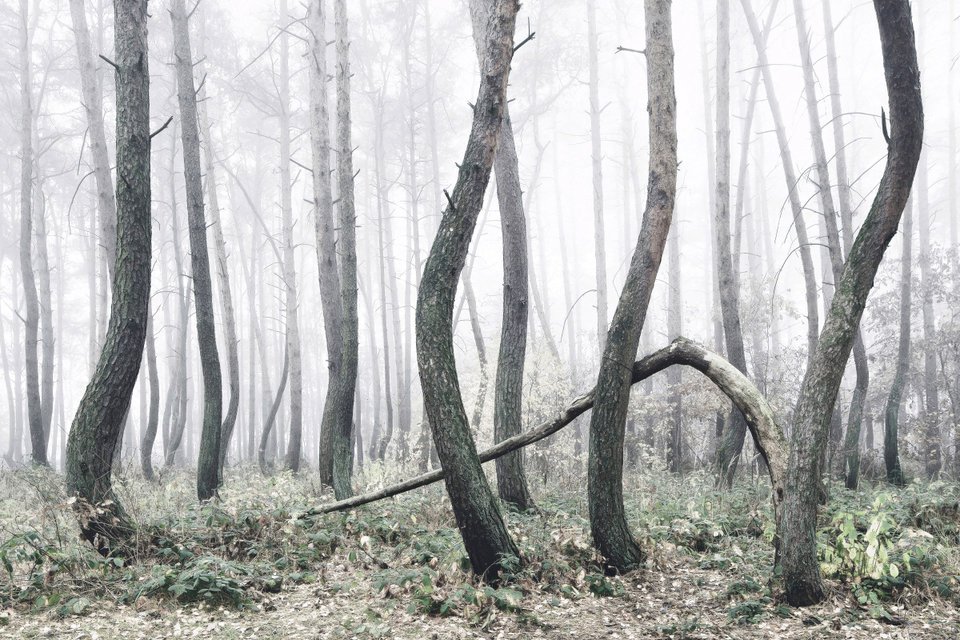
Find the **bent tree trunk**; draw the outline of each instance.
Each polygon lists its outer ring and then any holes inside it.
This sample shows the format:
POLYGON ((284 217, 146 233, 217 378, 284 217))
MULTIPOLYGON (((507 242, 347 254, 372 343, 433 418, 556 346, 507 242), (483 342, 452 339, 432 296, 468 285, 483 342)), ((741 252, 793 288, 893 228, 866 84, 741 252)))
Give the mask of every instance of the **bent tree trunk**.
POLYGON ((825 596, 817 559, 816 530, 823 453, 825 448, 834 404, 846 363, 855 340, 866 300, 885 250, 896 231, 914 179, 922 145, 923 114, 918 65, 909 0, 874 0, 879 27, 886 83, 890 102, 891 130, 887 162, 878 192, 848 257, 814 355, 804 378, 795 414, 782 525, 783 543, 782 569, 787 601, 796 607, 821 602, 825 596))
POLYGON ((118 248, 109 321, 103 349, 92 378, 83 395, 70 432, 67 448, 66 483, 68 495, 78 497, 82 503, 80 521, 82 534, 103 553, 114 551, 130 533, 129 522, 111 487, 111 462, 130 403, 141 360, 148 323, 151 257, 151 223, 149 89, 147 38, 147 0, 115 0, 115 60, 117 67, 117 224, 118 248))
MULTIPOLYGON (((771 407, 750 380, 719 355, 681 336, 666 347, 634 363, 631 368, 630 384, 636 384, 672 366, 688 366, 699 371, 711 380, 735 405, 743 414, 760 452, 767 461, 775 513, 779 513, 783 493, 787 454, 784 436, 771 407)), ((595 389, 574 400, 553 418, 536 427, 494 445, 479 454, 480 463, 485 463, 545 439, 571 424, 594 406, 595 389)), ((311 509, 304 516, 342 511, 404 493, 444 479, 446 473, 441 468, 377 491, 311 509)))
POLYGON ((185 0, 174 0, 171 16, 173 25, 184 171, 186 190, 191 260, 198 337, 204 393, 203 416, 197 474, 197 491, 199 500, 206 500, 214 497, 220 484, 219 469, 222 415, 222 382, 214 319, 213 296, 207 242, 201 175, 200 143, 192 57, 185 0))
MULTIPOLYGON (((506 107, 494 162, 503 242, 503 267, 504 275, 501 335, 494 393, 494 440, 499 441, 516 435, 521 432, 523 376, 526 349, 529 302, 527 235, 516 145, 508 108, 506 107)), ((525 477, 522 452, 498 458, 496 464, 498 496, 523 511, 533 506, 525 477)), ((484 31, 489 9, 472 11, 473 29, 478 58, 482 62, 484 55, 484 31)), ((468 294, 472 323, 474 302, 472 289, 468 294)), ((481 355, 481 375, 485 374, 485 356, 481 355)))
POLYGON ((146 350, 150 393, 147 423, 141 440, 140 447, 141 466, 144 477, 148 480, 153 480, 155 476, 152 463, 153 450, 159 424, 159 407, 160 391, 156 352, 156 343, 153 326, 152 313, 148 313, 146 340, 146 350))
POLYGON ((591 419, 588 460, 588 486, 591 529, 595 544, 609 565, 621 571, 631 569, 642 561, 642 552, 629 530, 624 511, 622 478, 625 425, 629 399, 631 364, 636 356, 641 331, 672 221, 676 189, 677 168, 676 101, 674 86, 674 54, 672 38, 671 4, 669 0, 645 0, 648 109, 650 115, 649 138, 650 155, 646 207, 638 241, 616 310, 607 335, 596 386, 596 400, 591 419))
MULTIPOLYGON (((441 465, 446 472, 446 486, 454 512, 473 570, 479 575, 496 579, 504 556, 517 557, 519 553, 507 530, 481 467, 460 392, 453 347, 452 321, 457 285, 463 269, 492 168, 506 107, 506 91, 513 51, 513 35, 519 3, 515 0, 493 0, 483 30, 477 35, 485 40, 479 93, 475 104, 472 128, 456 184, 425 265, 416 308, 416 346, 425 406, 441 465)), ((471 14, 485 9, 478 0, 470 2, 471 14)))

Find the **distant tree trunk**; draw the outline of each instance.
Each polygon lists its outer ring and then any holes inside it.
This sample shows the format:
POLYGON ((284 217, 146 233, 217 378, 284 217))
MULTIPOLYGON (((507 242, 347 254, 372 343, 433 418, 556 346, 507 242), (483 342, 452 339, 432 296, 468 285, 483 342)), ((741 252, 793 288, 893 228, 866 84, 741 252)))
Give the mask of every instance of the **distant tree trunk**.
POLYGON ((598 42, 595 3, 591 1, 587 3, 589 74, 589 91, 591 134, 591 150, 593 185, 594 239, 597 297, 597 331, 598 351, 603 354, 607 337, 607 287, 603 201, 602 159, 600 120, 598 42))
MULTIPOLYGON (((278 91, 279 104, 280 176, 281 210, 283 222, 282 265, 285 297, 284 301, 286 332, 286 349, 289 359, 289 438, 284 456, 284 466, 295 473, 299 471, 302 457, 302 406, 303 384, 298 293, 296 277, 293 230, 294 226, 293 215, 291 171, 291 140, 288 36, 285 27, 279 38, 280 45, 278 91)), ((324 171, 323 178, 329 196, 329 163, 325 168, 315 165, 315 171, 324 171)), ((280 19, 284 22, 288 20, 287 0, 280 0, 280 19)), ((325 116, 323 134, 327 134, 325 116)), ((330 144, 328 138, 325 148, 330 144)))
MULTIPOLYGON (((669 279, 668 306, 667 315, 668 339, 673 340, 681 336, 683 328, 683 301, 681 279, 680 233, 678 220, 673 220, 667 240, 669 245, 667 250, 669 279)), ((668 469, 673 473, 682 472, 684 455, 683 444, 683 411, 682 370, 678 367, 672 367, 667 372, 667 383, 669 391, 670 416, 669 421, 670 428, 666 449, 666 460, 668 469)), ((645 320, 645 313, 640 323, 645 320)))
MULTIPOLYGON (((365 308, 369 332, 368 337, 369 372, 371 385, 371 402, 373 413, 373 425, 367 447, 367 457, 371 462, 377 460, 377 453, 382 430, 381 411, 381 384, 379 372, 379 364, 376 328, 376 315, 374 310, 373 299, 374 293, 372 271, 373 260, 366 260, 366 279, 361 274, 359 287, 364 296, 365 308)), ((374 251, 368 251, 368 255, 372 258, 374 251)))
POLYGON ((472 284, 472 267, 463 273, 464 296, 468 309, 469 319, 478 357, 479 367, 479 382, 471 420, 471 424, 475 430, 480 427, 483 417, 486 396, 489 382, 488 363, 485 346, 475 294, 472 284))
MULTIPOLYGON (((41 418, 45 451, 49 450, 54 403, 55 343, 52 302, 51 275, 47 241, 45 201, 39 183, 34 191, 35 201, 33 211, 35 222, 34 228, 35 258, 34 269, 36 273, 36 280, 39 306, 40 350, 42 357, 40 365, 41 418)), ((35 163, 34 170, 36 176, 40 176, 39 166, 35 163)), ((55 456, 55 450, 47 452, 48 459, 55 456)))
MULTIPOLYGON (((718 0, 717 73, 717 163, 715 225, 716 267, 719 279, 719 295, 727 358, 739 370, 747 376, 747 368, 740 314, 739 270, 735 265, 731 252, 730 187, 730 21, 729 0, 718 0)), ((734 407, 731 412, 718 447, 717 460, 720 482, 727 487, 731 487, 743 446, 747 427, 742 414, 734 407)), ((747 154, 745 147, 740 153, 747 154)))
POLYGON ((909 0, 875 0, 886 81, 890 104, 891 128, 887 162, 877 195, 852 247, 841 277, 814 356, 804 378, 795 412, 782 522, 782 568, 787 602, 796 607, 823 601, 825 593, 819 570, 816 534, 817 510, 821 494, 821 477, 824 449, 827 443, 832 411, 848 357, 855 341, 866 300, 885 250, 896 231, 911 188, 922 146, 923 130, 923 111, 916 51, 909 0))
POLYGON ((922 449, 926 475, 930 479, 937 477, 943 467, 939 415, 940 410, 938 369, 937 362, 937 335, 933 296, 935 284, 932 278, 930 259, 930 235, 931 229, 927 171, 927 156, 925 152, 920 163, 917 178, 917 195, 919 235, 919 257, 921 301, 923 328, 923 346, 924 368, 923 386, 925 399, 923 415, 924 432, 922 449))
POLYGON ((342 305, 342 355, 338 405, 339 415, 334 441, 333 471, 333 485, 336 497, 342 499, 352 495, 351 481, 352 459, 351 435, 353 431, 354 401, 358 371, 359 345, 358 287, 356 233, 356 219, 354 193, 353 149, 351 127, 349 36, 345 0, 334 0, 337 61, 337 156, 339 227, 338 251, 341 276, 340 280, 342 305))
POLYGON ((623 506, 622 476, 625 423, 629 398, 631 365, 636 355, 642 328, 673 217, 677 170, 677 149, 671 7, 670 0, 645 0, 647 77, 650 153, 646 207, 638 241, 607 338, 596 386, 596 399, 591 419, 588 470, 589 512, 594 543, 609 565, 621 571, 635 567, 642 561, 643 553, 630 533, 623 506))
POLYGON ((471 16, 485 11, 489 18, 482 33, 485 42, 479 94, 475 103, 472 129, 456 183, 426 264, 417 303, 416 323, 417 353, 425 406, 441 464, 446 474, 446 486, 463 541, 475 573, 496 580, 505 557, 518 557, 519 553, 507 530, 482 470, 460 393, 453 348, 452 317, 456 292, 491 171, 506 109, 506 91, 514 44, 513 35, 519 3, 515 0, 494 0, 488 10, 479 0, 470 2, 471 16))
POLYGON ((819 315, 817 299, 817 284, 808 235, 798 191, 798 183, 788 141, 786 129, 775 91, 775 85, 762 34, 749 0, 740 0, 758 53, 758 63, 761 69, 767 98, 774 124, 792 216, 792 224, 797 235, 798 249, 802 263, 806 294, 808 358, 809 364, 816 349, 819 331, 819 315))
MULTIPOLYGON (((387 299, 387 271, 386 267, 389 247, 385 239, 385 229, 390 223, 387 210, 388 195, 384 182, 384 129, 383 96, 382 91, 378 95, 377 107, 375 111, 375 179, 377 195, 377 227, 379 251, 380 308, 381 316, 384 388, 386 415, 385 431, 379 442, 376 455, 371 457, 381 461, 385 459, 387 449, 392 439, 394 428, 394 419, 391 374, 391 359, 387 299)), ((398 329, 394 323, 395 336, 398 329)))
POLYGON ((188 215, 192 277, 195 300, 197 329, 204 392, 203 417, 197 472, 197 492, 199 500, 207 500, 216 496, 220 483, 220 452, 222 416, 222 384, 220 362, 216 341, 212 286, 207 245, 207 227, 204 212, 198 117, 188 19, 184 0, 174 0, 171 13, 174 35, 174 46, 188 215))
POLYGON ((285 389, 287 384, 289 372, 289 353, 288 348, 285 348, 282 369, 275 396, 266 415, 259 443, 257 457, 259 468, 264 475, 268 475, 271 472, 270 463, 267 456, 270 439, 270 437, 273 432, 285 389))
POLYGON ((321 428, 319 464, 321 482, 333 487, 333 475, 340 411, 339 403, 343 353, 343 322, 342 289, 337 259, 330 175, 330 146, 327 101, 327 75, 325 25, 325 0, 311 0, 308 15, 308 24, 310 31, 310 119, 314 204, 316 208, 316 236, 321 300, 323 312, 327 353, 328 383, 324 404, 321 428))
POLYGON ((112 280, 116 253, 116 205, 103 117, 102 92, 97 77, 97 71, 86 18, 84 0, 70 0, 70 10, 78 57, 82 95, 88 131, 88 143, 91 151, 94 174, 96 181, 100 223, 99 233, 111 279, 112 280))
POLYGON ((67 448, 66 485, 68 494, 98 507, 95 511, 81 504, 80 521, 82 534, 103 553, 114 553, 130 535, 130 523, 111 486, 111 461, 130 402, 141 360, 148 321, 151 261, 151 234, 149 80, 147 41, 147 0, 115 0, 115 63, 117 67, 117 209, 118 250, 110 316, 105 342, 95 372, 82 398, 70 432, 67 448))
POLYGON ((47 466, 46 441, 43 424, 38 352, 40 312, 38 295, 32 257, 34 188, 33 107, 31 61, 31 33, 28 0, 20 0, 20 81, 21 115, 20 228, 19 249, 21 280, 24 292, 25 310, 24 316, 25 334, 24 338, 27 412, 31 444, 31 453, 34 464, 47 466))
POLYGON ((896 486, 903 486, 906 482, 899 459, 899 425, 903 391, 910 368, 912 286, 912 267, 913 203, 912 199, 907 202, 903 216, 902 248, 901 267, 899 340, 894 377, 887 400, 885 411, 884 440, 884 458, 888 482, 896 486))
POLYGON ((153 449, 157 434, 159 421, 159 399, 160 393, 156 351, 156 342, 154 333, 152 312, 147 318, 146 351, 150 391, 149 406, 145 429, 140 444, 141 467, 145 478, 152 481, 155 477, 152 462, 153 449))

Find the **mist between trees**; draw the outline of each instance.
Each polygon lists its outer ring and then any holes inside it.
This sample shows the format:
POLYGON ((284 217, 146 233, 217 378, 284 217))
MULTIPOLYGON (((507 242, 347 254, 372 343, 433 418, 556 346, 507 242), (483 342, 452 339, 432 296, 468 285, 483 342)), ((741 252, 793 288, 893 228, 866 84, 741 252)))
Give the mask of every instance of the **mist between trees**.
POLYGON ((818 553, 818 513, 839 486, 956 479, 960 473, 960 347, 956 121, 956 8, 947 3, 718 0, 714 3, 476 0, 462 2, 153 0, 18 0, 0 9, 6 39, 0 167, 0 361, 4 374, 2 443, 5 469, 41 464, 61 473, 83 534, 104 556, 130 558, 143 540, 115 485, 118 477, 141 476, 154 483, 190 473, 199 501, 216 501, 231 469, 312 475, 332 492, 303 517, 356 507, 442 480, 472 571, 494 585, 526 561, 502 512, 535 510, 558 474, 581 478, 592 542, 609 573, 628 573, 649 561, 624 507, 624 476, 654 469, 665 477, 702 473, 727 492, 749 475, 763 476, 772 511, 774 590, 793 606, 814 605, 828 597, 818 553))

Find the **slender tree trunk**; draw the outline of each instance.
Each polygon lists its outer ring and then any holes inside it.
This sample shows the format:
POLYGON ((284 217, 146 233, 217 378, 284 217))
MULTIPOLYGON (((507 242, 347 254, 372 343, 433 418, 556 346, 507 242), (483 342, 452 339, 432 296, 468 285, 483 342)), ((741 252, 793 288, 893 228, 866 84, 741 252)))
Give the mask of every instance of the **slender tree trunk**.
MULTIPOLYGON (((34 265, 39 306, 40 352, 42 357, 40 367, 41 421, 43 432, 44 448, 47 452, 48 458, 55 457, 55 449, 51 450, 50 441, 54 402, 55 346, 50 269, 47 240, 45 202, 41 184, 37 185, 34 195, 35 199, 33 210, 35 220, 33 241, 35 246, 34 265)), ((34 170, 38 179, 40 175, 40 167, 35 163, 34 170)), ((37 147, 40 140, 35 140, 37 147)))
POLYGON ((48 465, 42 413, 38 351, 39 345, 39 301, 32 259, 34 203, 33 95, 31 65, 31 25, 28 0, 20 0, 20 94, 21 102, 20 125, 21 158, 20 187, 20 273, 24 292, 25 308, 24 318, 25 332, 24 340, 27 411, 33 463, 44 466, 48 465))
POLYGON ((809 363, 816 349, 819 330, 819 316, 817 298, 817 285, 806 225, 803 218, 803 210, 799 199, 798 186, 792 155, 790 151, 786 130, 775 90, 775 85, 762 34, 749 0, 740 0, 758 53, 758 63, 761 69, 767 98, 774 124, 792 216, 792 224, 797 235, 798 249, 802 263, 806 294, 808 358, 809 363))
POLYGON ((496 502, 484 477, 460 393, 453 348, 452 318, 458 281, 462 272, 491 171, 506 109, 506 91, 514 44, 513 35, 519 3, 515 0, 494 0, 491 5, 473 0, 470 4, 471 15, 486 14, 485 27, 474 39, 484 39, 480 89, 475 105, 472 129, 456 183, 426 264, 418 298, 416 321, 417 352, 425 405, 441 464, 446 473, 446 486, 465 547, 475 573, 496 580, 505 557, 517 557, 519 553, 506 528, 496 502))
MULTIPOLYGON (((671 473, 678 473, 682 472, 684 455, 683 446, 683 411, 682 370, 678 367, 672 367, 667 372, 667 383, 669 391, 670 416, 669 421, 670 428, 666 449, 667 466, 671 473)), ((680 230, 678 220, 672 220, 670 232, 667 239, 668 245, 668 260, 669 284, 667 320, 668 328, 668 339, 672 340, 681 336, 683 324, 683 300, 681 282, 680 230)), ((644 314, 641 324, 647 319, 644 314)))
POLYGON ((330 177, 330 148, 326 81, 327 75, 324 0, 311 0, 308 16, 308 25, 310 29, 310 123, 313 166, 313 183, 320 290, 327 350, 328 382, 321 425, 319 466, 321 483, 333 486, 334 457, 341 411, 339 405, 343 352, 343 322, 342 289, 337 259, 330 177))
POLYGON ((173 24, 175 57, 188 216, 192 273, 204 398, 202 426, 197 475, 197 492, 200 500, 207 500, 216 496, 220 482, 220 461, 222 414, 222 384, 220 362, 216 341, 212 285, 207 244, 207 227, 205 218, 202 186, 199 129, 188 19, 184 0, 174 0, 171 16, 173 24))
MULTIPOLYGON (((716 267, 719 279, 720 304, 724 331, 727 358, 739 370, 747 376, 746 358, 740 316, 740 298, 738 270, 731 252, 730 187, 730 21, 729 0, 718 0, 717 71, 717 159, 716 163, 717 173, 715 208, 716 256, 716 267)), ((717 463, 721 483, 731 488, 739 457, 742 452, 746 431, 746 423, 741 413, 733 407, 717 451, 717 463)), ((750 118, 744 123, 749 132, 750 118)), ((748 150, 744 147, 740 152, 745 156, 748 150)), ((741 181, 746 177, 741 174, 741 181)))
POLYGON ((623 506, 622 474, 625 422, 628 407, 631 365, 635 357, 647 310, 673 217, 677 170, 677 149, 671 7, 669 0, 645 0, 647 77, 650 153, 646 207, 638 241, 607 338, 596 386, 596 400, 591 419, 588 467, 588 488, 591 529, 596 547, 610 566, 623 570, 635 567, 643 559, 643 553, 630 533, 623 506))
MULTIPOLYGON (((383 93, 378 93, 378 102, 375 111, 375 177, 377 196, 377 222, 379 253, 380 306, 383 350, 382 351, 386 418, 385 431, 379 443, 375 459, 383 461, 394 433, 394 417, 391 372, 391 356, 387 302, 387 253, 389 249, 385 239, 385 230, 389 225, 387 206, 389 199, 384 182, 384 150, 383 93)), ((398 329, 394 322, 395 336, 398 329)))
POLYGON ((149 314, 151 239, 149 80, 147 41, 147 0, 115 0, 115 62, 117 70, 117 226, 118 250, 110 316, 105 342, 94 375, 83 396, 71 429, 67 449, 66 482, 68 495, 79 497, 83 503, 99 506, 94 512, 82 505, 80 522, 83 535, 103 553, 113 553, 130 532, 128 520, 111 486, 111 461, 130 402, 142 355, 149 314))
POLYGON ((600 117, 598 43, 595 3, 591 1, 587 5, 589 76, 589 91, 591 134, 591 150, 593 189, 594 240, 597 298, 597 331, 598 351, 602 354, 605 350, 608 323, 607 316, 607 287, 604 214, 600 117))
POLYGON ((342 355, 338 405, 339 414, 334 441, 333 472, 333 486, 338 500, 353 495, 350 480, 353 459, 351 444, 359 352, 358 281, 352 133, 350 87, 349 35, 345 0, 334 0, 337 61, 337 156, 339 228, 338 248, 341 277, 342 323, 341 327, 342 355))
POLYGON ((912 286, 912 268, 913 202, 911 198, 907 203, 903 216, 902 250, 901 263, 899 340, 894 377, 887 400, 885 411, 884 444, 884 456, 887 479, 889 483, 898 486, 904 485, 906 480, 901 467, 899 456, 899 426, 903 392, 910 368, 912 286))
POLYGON ((153 480, 155 476, 152 463, 153 448, 157 433, 159 421, 159 399, 160 393, 153 319, 151 312, 147 319, 146 351, 150 392, 149 406, 146 426, 140 444, 140 450, 141 466, 144 477, 148 480, 153 480))
POLYGON ((930 235, 931 229, 927 171, 927 156, 925 152, 920 163, 917 178, 917 194, 919 237, 919 258, 921 303, 923 327, 923 349, 924 367, 923 386, 925 403, 922 415, 924 427, 922 453, 926 474, 929 479, 937 478, 943 466, 939 417, 940 410, 939 393, 939 382, 937 362, 937 335, 933 296, 935 284, 932 278, 930 259, 930 235))
POLYGON ((912 185, 922 146, 923 132, 923 109, 910 4, 908 0, 875 0, 886 81, 890 104, 891 129, 887 162, 877 195, 852 247, 815 352, 802 384, 795 414, 782 524, 782 568, 787 601, 796 607, 821 602, 825 596, 817 558, 816 527, 824 449, 827 441, 832 411, 848 357, 855 341, 866 300, 885 250, 896 231, 912 185))

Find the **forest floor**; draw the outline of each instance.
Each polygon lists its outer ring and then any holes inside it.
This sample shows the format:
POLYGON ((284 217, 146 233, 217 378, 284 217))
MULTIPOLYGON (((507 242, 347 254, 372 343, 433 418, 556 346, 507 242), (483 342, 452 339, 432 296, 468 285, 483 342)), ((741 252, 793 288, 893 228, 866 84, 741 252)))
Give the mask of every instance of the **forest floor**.
MULTIPOLYGON (((655 472, 628 475, 625 484, 631 527, 649 556, 645 568, 625 576, 605 576, 590 543, 582 478, 573 473, 550 479, 550 490, 537 492, 538 512, 505 514, 523 557, 497 589, 471 576, 446 498, 437 486, 352 511, 307 520, 298 515, 330 499, 311 474, 262 476, 251 469, 232 470, 218 505, 195 506, 190 475, 183 471, 150 485, 132 473, 120 484, 119 499, 151 539, 129 565, 100 558, 78 540, 73 514, 62 493, 62 479, 49 471, 0 471, 0 638, 134 639, 139 638, 697 638, 960 638, 960 486, 916 483, 896 492, 884 487, 849 493, 837 487, 821 521, 821 560, 832 592, 826 604, 797 610, 780 603, 769 585, 772 528, 765 486, 745 480, 731 492, 715 492, 708 476, 693 474, 674 479, 655 472)), ((398 469, 368 469, 359 480, 370 489, 401 476, 398 469)))

